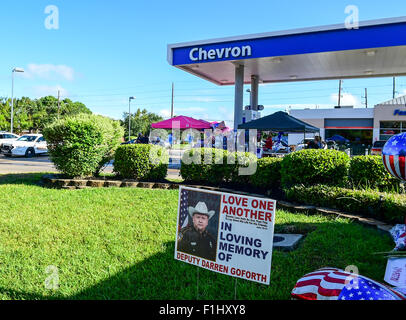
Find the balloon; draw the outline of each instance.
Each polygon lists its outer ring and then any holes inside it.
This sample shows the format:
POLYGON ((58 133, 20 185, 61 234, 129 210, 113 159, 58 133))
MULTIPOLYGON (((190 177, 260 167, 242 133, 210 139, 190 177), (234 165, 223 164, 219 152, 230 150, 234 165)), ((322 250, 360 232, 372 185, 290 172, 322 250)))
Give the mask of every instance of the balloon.
POLYGON ((392 136, 386 143, 383 148, 382 153, 382 157, 383 163, 387 171, 393 176, 403 181, 406 181, 406 145, 406 132, 392 136))

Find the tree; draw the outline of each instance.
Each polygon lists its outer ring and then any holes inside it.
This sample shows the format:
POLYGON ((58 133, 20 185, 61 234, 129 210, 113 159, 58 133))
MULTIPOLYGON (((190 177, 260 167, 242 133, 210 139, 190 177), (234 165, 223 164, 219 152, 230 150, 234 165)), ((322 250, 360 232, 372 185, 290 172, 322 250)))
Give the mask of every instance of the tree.
POLYGON ((71 115, 75 115, 81 113, 91 114, 92 113, 83 103, 79 102, 72 102, 70 99, 66 98, 61 102, 61 106, 60 113, 61 111, 61 116, 71 115))
POLYGON ((31 109, 34 102, 30 99, 27 97, 22 97, 22 98, 15 101, 13 126, 15 131, 17 132, 21 132, 25 130, 30 130, 32 127, 32 118, 30 114, 31 109))
MULTIPOLYGON (((44 127, 59 118, 76 115, 81 113, 85 114, 89 114, 93 113, 81 102, 74 102, 69 99, 60 100, 60 106, 58 109, 58 99, 52 96, 48 96, 33 100, 27 97, 23 97, 19 99, 14 99, 14 108, 13 131, 20 133, 26 130, 33 132, 42 131, 44 127)), ((10 130, 11 106, 11 99, 4 98, 0 98, 0 130, 10 130)))
POLYGON ((10 130, 10 112, 11 108, 10 103, 12 102, 8 99, 3 97, 1 98, 0 99, 0 130, 10 130))
MULTIPOLYGON (((162 117, 154 113, 149 112, 145 109, 142 110, 138 108, 136 112, 131 114, 131 134, 134 136, 140 133, 144 135, 149 135, 151 128, 151 123, 152 123, 164 120, 162 117)), ((124 127, 125 131, 125 137, 128 137, 128 111, 123 114, 123 120, 121 122, 124 127)))
POLYGON ((57 169, 61 171, 69 177, 82 177, 91 176, 99 173, 103 166, 113 158, 115 151, 120 144, 124 129, 120 126, 119 121, 115 121, 100 115, 82 113, 55 121, 44 128, 43 134, 48 144, 48 148, 50 156, 57 169))

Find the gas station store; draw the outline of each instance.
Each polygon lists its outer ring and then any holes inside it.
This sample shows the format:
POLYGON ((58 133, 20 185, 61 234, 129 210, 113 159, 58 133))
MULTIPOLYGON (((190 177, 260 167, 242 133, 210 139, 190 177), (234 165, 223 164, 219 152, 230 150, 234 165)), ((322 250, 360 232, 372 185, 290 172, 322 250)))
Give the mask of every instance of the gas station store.
MULTIPOLYGON (((329 109, 311 109, 291 110, 289 114, 316 127, 320 128, 320 136, 324 140, 335 135, 340 135, 352 142, 358 142, 365 145, 372 145, 373 142, 379 140, 388 140, 391 136, 402 132, 406 132, 406 96, 403 96, 378 104, 373 108, 356 108, 343 106, 329 109)), ((289 134, 289 144, 295 144, 303 139, 303 134, 289 134)))

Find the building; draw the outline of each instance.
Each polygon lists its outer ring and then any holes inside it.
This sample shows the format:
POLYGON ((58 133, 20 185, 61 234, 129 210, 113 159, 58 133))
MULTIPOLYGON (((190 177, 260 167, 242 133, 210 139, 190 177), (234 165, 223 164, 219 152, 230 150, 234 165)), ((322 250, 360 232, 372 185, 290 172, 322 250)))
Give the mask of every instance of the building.
MULTIPOLYGON (((323 140, 338 134, 353 142, 363 144, 367 146, 378 140, 387 140, 393 135, 402 132, 406 132, 406 96, 402 96, 376 105, 372 108, 354 108, 351 106, 343 107, 337 107, 329 109, 311 109, 289 110, 291 115, 321 129, 320 134, 323 140)), ((296 144, 303 139, 303 134, 289 134, 289 144, 296 144)))

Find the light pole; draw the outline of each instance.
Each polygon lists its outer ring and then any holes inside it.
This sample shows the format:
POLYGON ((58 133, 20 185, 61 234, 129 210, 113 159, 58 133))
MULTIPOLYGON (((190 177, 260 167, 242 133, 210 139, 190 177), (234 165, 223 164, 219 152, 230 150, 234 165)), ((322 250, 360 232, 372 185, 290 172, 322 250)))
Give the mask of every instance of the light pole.
POLYGON ((13 124, 14 106, 13 100, 14 82, 14 73, 17 72, 24 72, 24 69, 16 67, 12 69, 12 85, 11 102, 11 127, 10 132, 13 133, 13 124))
POLYGON ((129 124, 127 125, 129 125, 128 130, 128 141, 130 141, 130 133, 131 115, 130 104, 131 100, 135 100, 135 98, 136 97, 132 96, 130 97, 129 98, 129 109, 128 120, 129 124))

